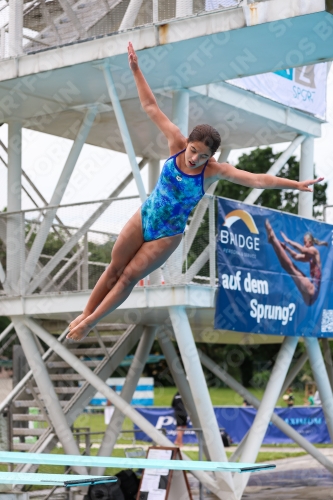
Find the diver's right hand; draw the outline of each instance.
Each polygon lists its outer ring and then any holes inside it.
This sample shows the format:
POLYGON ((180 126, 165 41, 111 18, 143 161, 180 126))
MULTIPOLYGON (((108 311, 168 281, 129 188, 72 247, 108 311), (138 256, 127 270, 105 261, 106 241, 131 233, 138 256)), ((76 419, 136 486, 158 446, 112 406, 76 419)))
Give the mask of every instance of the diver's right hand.
POLYGON ((129 42, 128 45, 128 56, 129 66, 130 68, 133 72, 138 70, 139 69, 138 58, 131 42, 129 42))

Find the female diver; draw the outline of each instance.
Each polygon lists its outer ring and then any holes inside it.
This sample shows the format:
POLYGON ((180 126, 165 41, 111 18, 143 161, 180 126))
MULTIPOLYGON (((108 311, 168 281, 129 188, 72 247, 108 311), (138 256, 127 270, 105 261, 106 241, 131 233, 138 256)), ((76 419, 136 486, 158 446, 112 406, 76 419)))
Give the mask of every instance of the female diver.
POLYGON ((220 179, 225 179, 251 188, 285 188, 311 191, 309 186, 323 179, 298 182, 264 174, 254 174, 239 170, 226 163, 219 164, 213 156, 219 147, 221 141, 219 133, 210 125, 200 125, 194 128, 188 138, 184 137, 180 131, 159 108, 155 98, 139 67, 138 58, 130 42, 128 48, 129 65, 134 77, 142 107, 149 117, 165 136, 168 142, 170 157, 165 163, 156 187, 142 206, 130 219, 121 231, 112 251, 111 262, 98 281, 82 314, 70 323, 67 338, 76 341, 82 340, 102 318, 122 304, 129 295, 137 282, 161 266, 170 256, 180 243, 189 215, 211 184, 220 179))
POLYGON ((303 239, 304 245, 291 240, 282 232, 280 233, 285 242, 280 242, 276 236, 269 222, 266 219, 265 223, 269 242, 271 243, 283 269, 290 274, 301 294, 306 305, 311 306, 317 299, 319 294, 321 282, 321 263, 320 254, 314 245, 323 246, 328 246, 328 242, 317 240, 309 231, 305 234, 303 239), (287 251, 294 260, 301 262, 309 262, 310 266, 310 279, 294 264, 287 254, 287 251), (297 251, 290 248, 287 245, 294 247, 297 251))

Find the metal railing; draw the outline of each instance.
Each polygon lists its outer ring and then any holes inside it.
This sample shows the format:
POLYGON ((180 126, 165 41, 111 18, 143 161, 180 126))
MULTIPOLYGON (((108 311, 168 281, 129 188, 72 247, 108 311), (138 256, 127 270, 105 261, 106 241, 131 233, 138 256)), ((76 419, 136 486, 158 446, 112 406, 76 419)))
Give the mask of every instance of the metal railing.
MULTIPOLYGON (((138 195, 120 198, 110 198, 96 201, 59 205, 8 213, 0 213, 0 223, 11 221, 11 227, 15 229, 7 250, 12 252, 11 260, 21 271, 19 290, 9 292, 2 289, 2 295, 27 295, 91 290, 94 286, 110 262, 112 248, 122 228, 130 217, 139 209, 141 203, 138 195), (35 244, 40 235, 43 220, 51 213, 53 219, 51 229, 45 236, 41 254, 35 244), (29 261, 37 261, 36 268, 29 267, 29 261)), ((216 282, 215 241, 215 197, 205 196, 204 201, 208 209, 198 225, 199 229, 197 235, 191 228, 191 220, 180 245, 159 272, 139 282, 137 286, 158 286, 162 284, 171 285, 190 283, 215 286, 216 282)))
POLYGON ((112 0, 75 0, 74 2, 66 0, 35 0, 28 2, 18 0, 9 6, 7 2, 0 10, 0 57, 16 56, 20 53, 29 53, 108 35, 136 27, 167 22, 177 18, 204 14, 211 11, 218 11, 238 7, 242 0, 112 0), (10 19, 23 19, 23 31, 18 21, 11 23, 10 19), (13 9, 13 14, 9 17, 9 9, 13 9))

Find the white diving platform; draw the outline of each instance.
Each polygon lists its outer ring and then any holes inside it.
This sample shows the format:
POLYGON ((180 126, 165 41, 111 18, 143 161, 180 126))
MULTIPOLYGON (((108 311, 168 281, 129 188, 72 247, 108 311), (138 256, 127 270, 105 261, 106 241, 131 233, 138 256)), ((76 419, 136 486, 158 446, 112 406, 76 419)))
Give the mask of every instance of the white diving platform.
MULTIPOLYGON (((263 335, 251 334, 226 330, 214 330, 215 300, 216 287, 192 283, 180 285, 135 286, 127 300, 114 311, 103 318, 103 323, 154 325, 168 323, 169 319, 168 308, 174 306, 184 306, 187 312, 194 337, 197 342, 212 342, 212 334, 215 343, 247 344, 278 343, 283 342, 283 337, 275 335, 263 335)), ((92 291, 88 290, 73 292, 60 292, 44 294, 34 294, 25 296, 23 303, 20 296, 2 296, 0 302, 0 315, 9 316, 25 315, 37 319, 52 319, 68 321, 68 315, 79 315, 84 308, 92 291)))
MULTIPOLYGON (((299 112, 220 82, 235 78, 298 66, 309 65, 333 59, 333 16, 324 1, 308 2, 303 7, 298 0, 270 0, 249 6, 210 12, 141 27, 98 38, 49 49, 0 61, 0 120, 5 122, 14 118, 21 121, 23 127, 63 137, 64 129, 69 140, 75 138, 75 124, 87 107, 99 104, 100 117, 92 127, 86 142, 90 144, 124 152, 123 142, 119 139, 117 122, 109 99, 101 65, 106 63, 110 68, 129 129, 136 155, 165 158, 167 154, 166 142, 156 141, 157 133, 153 124, 149 123, 138 102, 137 93, 127 60, 127 45, 130 40, 138 52, 141 67, 149 84, 157 95, 161 109, 170 117, 172 104, 171 92, 178 89, 191 89, 191 100, 200 113, 200 122, 209 122, 218 129, 222 119, 227 121, 229 131, 223 142, 224 146, 243 147, 293 140, 296 131, 320 136, 320 121, 299 112), (238 109, 236 117, 233 111, 234 102, 244 104, 244 109, 238 109), (276 119, 280 126, 277 134, 273 124, 276 119), (272 105, 265 110, 265 101, 272 105), (260 137, 265 129, 265 138, 260 137), (111 137, 110 130, 115 130, 111 137)), ((190 128, 199 122, 195 112, 189 123, 190 128)))
MULTIPOLYGON (((166 460, 108 457, 100 457, 48 454, 23 453, 17 452, 0 452, 0 462, 21 464, 25 464, 29 463, 33 464, 99 467, 133 468, 156 469, 182 470, 197 471, 230 472, 254 472, 264 470, 270 470, 276 467, 274 464, 229 463, 205 461, 166 460)), ((79 480, 88 477, 86 476, 73 477, 79 480)), ((69 479, 68 475, 62 476, 69 479)), ((5 475, 11 473, 1 473, 5 475)), ((15 473, 16 477, 19 474, 15 473)))

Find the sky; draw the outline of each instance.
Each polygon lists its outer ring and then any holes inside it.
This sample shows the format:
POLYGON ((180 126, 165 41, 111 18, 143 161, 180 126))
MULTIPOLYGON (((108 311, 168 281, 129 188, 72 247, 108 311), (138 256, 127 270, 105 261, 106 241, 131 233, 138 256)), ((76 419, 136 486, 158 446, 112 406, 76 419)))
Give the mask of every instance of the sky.
MULTIPOLYGON (((85 144, 61 203, 73 203, 106 198, 119 183, 130 171, 129 163, 126 155, 85 144)), ((49 202, 72 144, 72 141, 29 130, 23 129, 23 143, 22 166, 46 199, 49 202)), ((325 177, 328 184, 327 198, 329 203, 333 203, 333 64, 328 76, 327 91, 327 122, 322 127, 322 137, 315 140, 315 155, 316 175, 325 177)), ((0 161, 0 211, 7 205, 7 169, 0 161)), ((232 164, 236 164, 238 158, 242 153, 250 151, 249 149, 232 150, 228 160, 232 164)), ((136 188, 133 181, 123 192, 121 196, 137 195, 136 188)), ((7 126, 5 123, 0 129, 0 138, 7 146, 7 126)), ((31 202, 24 193, 22 199, 22 209, 32 208, 31 202)), ((274 152, 285 150, 288 144, 273 145, 274 152)), ((144 182, 147 188, 148 179, 146 167, 142 172, 144 182)), ((0 155, 7 160, 6 155, 0 147, 0 155)), ((329 221, 333 223, 333 208, 332 215, 329 221)), ((299 149, 294 153, 299 157, 299 149)), ((26 186, 26 180, 22 181, 26 186)))

